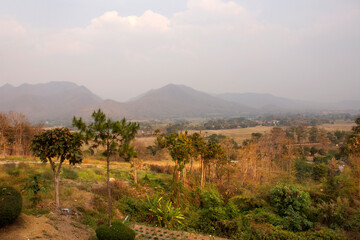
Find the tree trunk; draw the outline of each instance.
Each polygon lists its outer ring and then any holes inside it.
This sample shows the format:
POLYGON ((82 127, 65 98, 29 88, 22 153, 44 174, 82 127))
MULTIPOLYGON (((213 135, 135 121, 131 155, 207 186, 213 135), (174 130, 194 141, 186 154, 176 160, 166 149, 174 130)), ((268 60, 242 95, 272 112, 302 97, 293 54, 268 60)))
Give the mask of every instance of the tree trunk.
POLYGON ((208 176, 209 180, 208 178, 209 182, 211 182, 211 165, 209 162, 208 166, 209 174, 209 178, 208 176))
POLYGON ((133 160, 134 172, 134 183, 137 184, 138 183, 137 180, 137 169, 136 165, 135 160, 133 160))
POLYGON ((185 185, 186 179, 186 167, 184 167, 183 170, 183 180, 182 178, 183 182, 183 185, 185 185))
POLYGON ((3 157, 6 158, 6 144, 4 140, 3 147, 3 157))
POLYGON ((192 173, 193 163, 193 159, 191 156, 190 163, 190 173, 192 173))
POLYGON ((201 187, 205 186, 204 185, 204 164, 203 159, 199 160, 201 161, 201 187))
POLYGON ((108 199, 108 222, 109 228, 111 225, 112 209, 112 199, 111 194, 110 177, 109 173, 110 174, 109 170, 110 164, 109 154, 107 154, 107 183, 108 199))
POLYGON ((59 193, 59 176, 58 172, 54 171, 54 185, 55 195, 55 199, 56 207, 59 208, 60 208, 59 193))

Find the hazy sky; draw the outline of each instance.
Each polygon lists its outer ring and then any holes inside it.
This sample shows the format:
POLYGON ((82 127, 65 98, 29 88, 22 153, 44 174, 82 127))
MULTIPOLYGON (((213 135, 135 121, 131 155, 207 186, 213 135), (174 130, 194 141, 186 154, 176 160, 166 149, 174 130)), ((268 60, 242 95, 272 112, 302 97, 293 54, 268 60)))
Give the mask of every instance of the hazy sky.
POLYGON ((360 0, 354 0, 258 0, 161 0, 0 0, 0 86, 8 82, 16 86, 25 83, 38 83, 52 81, 70 81, 86 86, 101 97, 119 100, 125 100, 153 88, 159 88, 169 83, 182 84, 211 93, 234 92, 252 92, 269 93, 285 97, 323 101, 334 101, 350 99, 360 100, 360 0))

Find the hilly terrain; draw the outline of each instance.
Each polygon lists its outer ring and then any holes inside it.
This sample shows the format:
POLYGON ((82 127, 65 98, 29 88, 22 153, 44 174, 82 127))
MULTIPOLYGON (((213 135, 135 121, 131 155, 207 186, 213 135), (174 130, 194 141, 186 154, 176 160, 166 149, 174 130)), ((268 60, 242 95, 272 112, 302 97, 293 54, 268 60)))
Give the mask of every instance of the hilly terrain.
POLYGON ((106 113, 115 118, 126 117, 132 119, 158 119, 181 118, 193 118, 216 117, 223 117, 245 115, 247 115, 255 110, 242 104, 240 104, 223 100, 206 93, 198 91, 186 86, 170 84, 159 89, 151 90, 129 102, 120 103, 110 100, 106 100, 100 103, 85 108, 81 113, 82 116, 90 116, 90 113, 95 109, 101 108, 106 113))
POLYGON ((158 89, 154 89, 137 96, 126 102, 119 102, 109 99, 103 100, 85 87, 69 82, 50 82, 41 84, 24 84, 17 87, 7 84, 0 88, 0 112, 16 111, 25 114, 32 122, 49 121, 63 123, 69 123, 74 115, 89 119, 93 111, 100 108, 111 117, 117 119, 124 117, 134 120, 159 119, 212 118, 220 118, 246 116, 268 113, 288 113, 334 111, 360 111, 360 101, 346 101, 334 103, 320 103, 282 98, 269 94, 247 93, 229 93, 214 95, 199 91, 183 85, 170 84, 158 89))
POLYGON ((24 114, 32 121, 61 120, 70 118, 78 111, 84 107, 89 105, 98 103, 103 100, 83 86, 79 86, 70 82, 50 82, 48 83, 31 85, 29 84, 25 84, 15 87, 9 84, 0 87, 0 112, 16 111, 24 114))
POLYGON ((225 93, 216 95, 218 98, 232 102, 245 104, 247 106, 257 109, 257 113, 265 113, 284 112, 288 113, 301 112, 305 112, 330 111, 356 111, 360 110, 360 101, 345 101, 329 103, 316 102, 290 99, 276 96, 270 94, 252 93, 225 93))

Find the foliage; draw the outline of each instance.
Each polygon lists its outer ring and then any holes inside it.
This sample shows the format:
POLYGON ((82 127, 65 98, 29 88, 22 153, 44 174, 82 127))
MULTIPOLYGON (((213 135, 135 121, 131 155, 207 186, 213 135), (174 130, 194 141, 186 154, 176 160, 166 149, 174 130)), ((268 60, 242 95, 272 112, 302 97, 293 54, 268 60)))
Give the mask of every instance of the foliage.
POLYGON ((0 186, 0 227, 11 223, 15 221, 18 216, 20 215, 22 208, 22 198, 20 192, 13 188, 14 187, 4 186, 0 186))
POLYGON ((217 223, 222 220, 226 218, 226 212, 223 206, 223 202, 218 192, 214 189, 201 189, 200 196, 200 200, 201 202, 199 212, 199 216, 200 218, 198 224, 198 228, 207 233, 214 233, 217 227, 217 223))
POLYGON ((148 210, 149 211, 150 211, 153 218, 154 219, 156 218, 158 222, 160 227, 165 227, 169 229, 173 229, 176 225, 181 224, 184 218, 184 216, 181 211, 180 208, 176 208, 172 205, 171 201, 168 200, 163 203, 163 197, 159 197, 158 195, 153 195, 151 199, 147 194, 146 198, 148 198, 143 202, 145 203, 148 210))
POLYGON ((315 181, 318 181, 327 176, 328 170, 328 168, 326 164, 324 163, 315 163, 313 167, 313 171, 312 176, 315 181))
POLYGON ((35 156, 39 157, 41 161, 45 162, 49 161, 53 169, 55 166, 54 160, 58 157, 61 163, 68 159, 71 164, 81 163, 82 159, 82 153, 80 149, 82 144, 81 139, 76 135, 70 132, 70 130, 66 128, 54 128, 56 129, 47 130, 35 135, 32 141, 31 148, 35 156))
POLYGON ((100 225, 96 230, 96 235, 99 240, 134 240, 135 238, 136 233, 130 228, 119 221, 114 221, 110 227, 106 225, 100 225))
POLYGON ((255 196, 247 195, 239 195, 241 196, 236 196, 231 198, 229 201, 229 203, 233 203, 237 208, 241 212, 253 210, 253 209, 258 208, 264 207, 266 204, 266 203, 263 199, 254 197, 255 196))
POLYGON ((323 202, 319 203, 317 207, 318 211, 319 221, 324 224, 325 224, 331 228, 334 229, 338 228, 344 225, 348 216, 347 209, 348 207, 349 209, 349 203, 348 199, 344 199, 339 197, 335 200, 337 201, 331 200, 329 201, 331 202, 327 202, 321 201, 323 202))
POLYGON ((46 191, 47 190, 45 180, 42 175, 38 174, 34 174, 26 179, 26 183, 22 185, 21 186, 23 191, 25 191, 32 194, 32 196, 30 199, 34 206, 38 204, 41 200, 41 193, 46 191))
POLYGON ((285 223, 284 228, 289 230, 296 231, 303 231, 308 229, 312 227, 312 223, 308 219, 308 212, 311 205, 311 201, 309 193, 300 190, 296 187, 292 185, 283 184, 279 184, 274 188, 272 189, 270 194, 271 198, 271 203, 274 208, 276 213, 285 218, 283 223, 285 223))
POLYGON ((298 158, 295 163, 296 173, 296 178, 300 181, 302 181, 310 178, 313 169, 313 165, 312 164, 307 162, 306 159, 302 158, 298 158))
POLYGON ((331 240, 341 240, 346 239, 345 235, 341 232, 330 229, 322 229, 318 231, 310 231, 298 233, 291 232, 283 229, 279 226, 276 227, 269 225, 264 228, 264 226, 255 229, 254 238, 261 240, 324 240, 322 239, 331 240))
POLYGON ((61 169, 62 163, 68 160, 70 164, 74 165, 81 162, 83 157, 82 155, 81 148, 83 142, 80 137, 76 134, 72 133, 69 129, 65 128, 57 128, 49 130, 44 131, 34 136, 31 145, 31 149, 35 156, 39 157, 42 162, 47 162, 49 161, 54 174, 54 180, 55 196, 56 206, 60 208, 59 195, 59 177, 61 169), (59 162, 56 167, 56 163, 57 159, 59 162))
POLYGON ((98 110, 92 113, 93 122, 87 125, 83 122, 82 118, 77 119, 75 116, 73 119, 73 126, 77 127, 80 130, 77 134, 78 138, 83 139, 87 144, 91 143, 90 150, 92 152, 100 146, 105 147, 104 155, 106 156, 107 164, 107 180, 108 202, 108 225, 111 226, 112 210, 112 201, 110 181, 110 156, 115 155, 116 153, 126 161, 130 161, 132 158, 137 156, 133 146, 129 145, 134 138, 140 126, 137 122, 127 122, 125 118, 120 121, 113 121, 109 118, 99 109, 98 110))

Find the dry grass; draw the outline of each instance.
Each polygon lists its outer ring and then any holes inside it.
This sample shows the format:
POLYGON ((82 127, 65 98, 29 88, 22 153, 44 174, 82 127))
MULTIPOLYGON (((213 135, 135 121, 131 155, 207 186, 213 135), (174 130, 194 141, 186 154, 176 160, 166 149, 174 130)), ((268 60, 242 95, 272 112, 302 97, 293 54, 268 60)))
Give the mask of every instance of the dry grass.
MULTIPOLYGON (((274 127, 268 126, 258 126, 256 127, 244 128, 232 129, 212 130, 202 130, 204 131, 200 132, 206 136, 209 136, 213 134, 221 134, 232 138, 237 142, 241 144, 243 140, 251 138, 251 134, 254 133, 263 133, 268 132, 274 127)), ((198 132, 200 131, 189 131, 189 133, 198 132)))
POLYGON ((338 131, 336 130, 345 131, 351 131, 352 127, 356 125, 355 124, 351 122, 338 122, 340 123, 330 124, 323 124, 318 127, 323 128, 327 131, 338 131))

